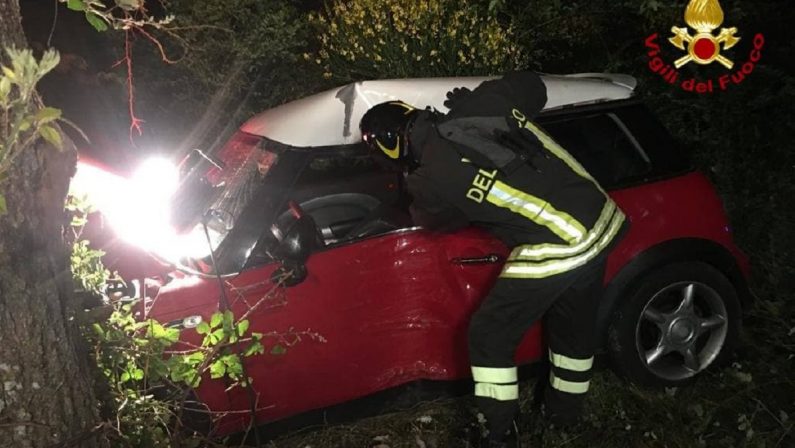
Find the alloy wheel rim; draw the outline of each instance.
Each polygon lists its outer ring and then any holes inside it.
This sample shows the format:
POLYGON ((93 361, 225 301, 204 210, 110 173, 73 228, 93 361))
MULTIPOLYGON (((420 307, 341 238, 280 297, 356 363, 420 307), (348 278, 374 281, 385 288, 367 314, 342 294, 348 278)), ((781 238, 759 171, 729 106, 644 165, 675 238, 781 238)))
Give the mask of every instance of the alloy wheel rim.
POLYGON ((692 377, 705 369, 714 362, 724 346, 728 330, 728 313, 725 305, 718 292, 704 283, 688 281, 676 283, 666 286, 653 295, 644 308, 636 325, 635 333, 637 352, 647 369, 657 377, 671 381, 677 381, 692 377))

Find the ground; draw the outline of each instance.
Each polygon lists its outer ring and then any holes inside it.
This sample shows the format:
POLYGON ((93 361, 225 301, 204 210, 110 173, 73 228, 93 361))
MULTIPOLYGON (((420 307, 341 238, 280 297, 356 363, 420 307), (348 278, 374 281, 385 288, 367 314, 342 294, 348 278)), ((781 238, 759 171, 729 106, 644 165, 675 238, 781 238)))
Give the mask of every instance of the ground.
MULTIPOLYGON (((630 385, 604 367, 596 373, 587 403, 584 422, 578 427, 565 430, 549 428, 529 416, 534 378, 522 383, 521 404, 525 415, 520 425, 524 446, 581 448, 618 447, 725 447, 782 448, 795 446, 795 376, 792 372, 795 362, 791 344, 795 330, 782 327, 783 321, 757 307, 748 314, 742 345, 730 366, 707 373, 692 384, 679 388, 643 389, 630 385), (782 343, 782 337, 789 339, 790 343, 782 343)), ((460 434, 473 414, 473 400, 468 396, 421 403, 414 408, 364 419, 350 424, 310 428, 270 441, 269 448, 436 448, 465 446, 460 434)))

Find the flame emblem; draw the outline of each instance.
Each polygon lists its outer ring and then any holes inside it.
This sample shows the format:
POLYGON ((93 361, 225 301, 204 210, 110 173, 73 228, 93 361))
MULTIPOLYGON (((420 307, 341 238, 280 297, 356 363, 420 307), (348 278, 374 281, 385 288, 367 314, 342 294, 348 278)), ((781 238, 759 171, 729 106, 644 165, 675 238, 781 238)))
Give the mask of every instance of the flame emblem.
POLYGON ((713 31, 719 27, 724 22, 724 14, 718 0, 691 0, 686 8, 684 18, 688 26, 697 32, 692 36, 686 27, 672 27, 673 36, 668 39, 673 45, 682 50, 687 50, 688 54, 675 61, 674 65, 678 68, 692 61, 704 65, 717 61, 729 70, 735 65, 731 60, 721 54, 721 43, 724 51, 737 44, 741 38, 734 35, 738 32, 737 27, 722 28, 717 36, 713 36, 713 31))

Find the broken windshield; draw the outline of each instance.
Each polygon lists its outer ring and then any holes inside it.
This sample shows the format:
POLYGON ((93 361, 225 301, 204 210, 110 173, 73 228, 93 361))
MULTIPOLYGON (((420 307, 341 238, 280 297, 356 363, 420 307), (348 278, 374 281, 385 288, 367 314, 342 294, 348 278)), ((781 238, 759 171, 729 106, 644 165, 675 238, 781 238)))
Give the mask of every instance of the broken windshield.
POLYGON ((201 154, 187 170, 179 190, 172 201, 173 225, 184 234, 185 242, 179 263, 206 273, 214 272, 209 255, 212 248, 218 260, 223 258, 223 252, 230 250, 223 244, 232 231, 278 158, 277 153, 264 149, 263 138, 239 131, 218 151, 210 157, 201 154))

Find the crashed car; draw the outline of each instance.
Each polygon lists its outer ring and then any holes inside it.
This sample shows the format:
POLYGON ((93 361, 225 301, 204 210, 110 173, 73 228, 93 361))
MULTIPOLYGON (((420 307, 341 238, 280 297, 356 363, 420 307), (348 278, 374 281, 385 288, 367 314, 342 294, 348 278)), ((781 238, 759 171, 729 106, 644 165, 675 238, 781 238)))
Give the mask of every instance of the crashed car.
MULTIPOLYGON (((185 340, 201 341, 194 328, 218 311, 223 297, 237 316, 249 312, 250 330, 274 336, 273 349, 244 360, 256 395, 256 424, 272 422, 423 380, 461 380, 470 376, 466 338, 469 319, 496 279, 509 250, 501 242, 475 226, 447 234, 434 234, 411 224, 401 174, 378 165, 366 152, 357 126, 360 118, 373 104, 396 99, 445 111, 445 93, 456 87, 474 88, 486 78, 448 78, 368 81, 350 84, 267 110, 245 122, 226 144, 185 164, 179 188, 173 187, 173 226, 186 232, 181 238, 161 238, 147 247, 176 266, 157 286, 139 291, 147 316, 182 328, 185 340)), ((601 346, 615 370, 634 383, 649 385, 680 385, 728 359, 738 336, 742 306, 749 301, 747 259, 735 245, 720 199, 705 175, 693 170, 675 142, 641 102, 633 98, 636 80, 626 75, 584 74, 543 77, 550 99, 537 121, 598 180, 631 221, 631 231, 610 254, 597 319, 601 346)), ((217 429, 221 434, 244 430, 250 421, 251 400, 245 388, 228 388, 222 380, 203 379, 197 396, 211 411, 229 412, 217 429)), ((540 323, 528 332, 515 357, 519 365, 537 361, 545 354, 540 323)), ((137 228, 139 236, 152 236, 153 231, 137 228)), ((148 176, 148 188, 162 176, 148 176)))

